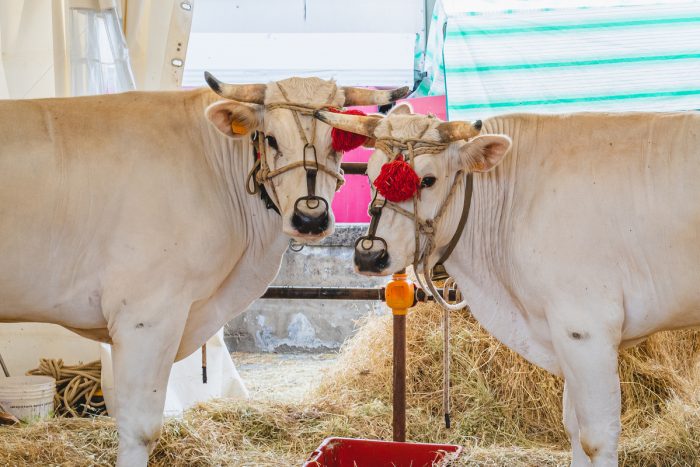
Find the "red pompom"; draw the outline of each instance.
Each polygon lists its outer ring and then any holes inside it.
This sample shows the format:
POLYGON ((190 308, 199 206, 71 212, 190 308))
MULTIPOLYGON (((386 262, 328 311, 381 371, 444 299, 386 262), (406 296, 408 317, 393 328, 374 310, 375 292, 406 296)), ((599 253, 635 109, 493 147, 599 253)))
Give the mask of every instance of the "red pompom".
MULTIPOLYGON (((333 149, 337 152, 344 152, 352 150, 364 144, 367 139, 366 136, 353 133, 344 130, 333 128, 331 134, 333 149)), ((366 114, 359 110, 351 109, 343 111, 338 109, 330 108, 330 112, 352 115, 358 115, 365 116, 366 114)))
POLYGON ((374 182, 374 186, 381 195, 389 201, 394 202, 401 202, 412 198, 419 188, 420 184, 420 179, 408 162, 405 162, 403 155, 398 155, 394 161, 383 165, 379 174, 374 182))

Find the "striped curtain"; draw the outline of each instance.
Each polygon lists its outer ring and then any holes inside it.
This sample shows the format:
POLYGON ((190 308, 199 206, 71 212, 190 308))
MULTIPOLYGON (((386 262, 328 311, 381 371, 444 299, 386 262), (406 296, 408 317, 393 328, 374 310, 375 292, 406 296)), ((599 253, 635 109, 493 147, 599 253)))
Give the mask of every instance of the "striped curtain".
POLYGON ((466 120, 513 112, 557 113, 579 111, 666 111, 700 109, 700 1, 601 1, 575 2, 504 0, 446 0, 438 3, 430 31, 428 57, 435 57, 428 71, 433 78, 425 92, 431 94, 446 90, 449 118, 466 120))

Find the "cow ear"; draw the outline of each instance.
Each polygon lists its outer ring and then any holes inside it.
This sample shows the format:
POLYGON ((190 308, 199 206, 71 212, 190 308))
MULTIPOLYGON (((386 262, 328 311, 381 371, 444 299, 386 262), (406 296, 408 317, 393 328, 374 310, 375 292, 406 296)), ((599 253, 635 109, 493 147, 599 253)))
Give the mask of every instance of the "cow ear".
POLYGON ((504 135, 481 135, 470 140, 459 149, 459 153, 462 166, 471 172, 487 172, 499 164, 511 146, 512 142, 508 136, 504 135))
POLYGON ((387 115, 409 115, 413 114, 413 107, 407 102, 402 102, 391 109, 387 115))
POLYGON ((235 138, 245 136, 261 127, 262 119, 262 111, 260 107, 253 104, 248 104, 231 101, 220 101, 209 106, 205 112, 207 118, 220 132, 229 137, 235 138))

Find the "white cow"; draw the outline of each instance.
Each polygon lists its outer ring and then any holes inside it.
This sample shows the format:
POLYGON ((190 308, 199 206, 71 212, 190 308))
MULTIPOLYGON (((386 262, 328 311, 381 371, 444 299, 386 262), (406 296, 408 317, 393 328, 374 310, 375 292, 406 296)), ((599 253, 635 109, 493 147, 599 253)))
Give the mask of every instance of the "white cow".
MULTIPOLYGON (((432 268, 455 232, 463 207, 464 173, 473 171, 473 196, 466 226, 445 267, 456 280, 474 316, 497 339, 533 363, 565 379, 564 423, 571 440, 574 466, 616 466, 620 426, 620 389, 617 369, 619 349, 638 343, 657 331, 700 326, 700 113, 588 113, 550 116, 519 114, 496 117, 484 122, 482 135, 465 141, 475 135, 464 122, 443 123, 432 117, 409 115, 410 109, 402 107, 383 120, 318 113, 323 122, 368 135, 389 145, 421 135, 425 146, 444 149, 439 153, 416 156, 414 169, 422 183, 416 208, 421 222, 435 218, 447 202, 442 219, 435 226, 435 246, 426 264, 432 268), (456 183, 456 192, 448 201, 448 193, 456 183)), ((414 239, 413 204, 410 200, 384 206, 375 234, 386 241, 387 252, 376 239, 355 252, 358 269, 365 274, 389 274, 410 265, 414 259, 414 239)), ((373 182, 394 151, 374 151, 367 171, 373 182)), ((423 229, 420 254, 425 254, 426 235, 423 229)))
POLYGON ((336 189, 340 155, 331 150, 330 127, 316 122, 308 111, 328 105, 382 104, 401 96, 407 91, 376 91, 337 87, 334 82, 313 78, 293 78, 265 85, 227 86, 208 76, 209 84, 221 95, 238 100, 222 100, 208 89, 173 92, 134 93, 63 99, 0 101, 0 322, 43 322, 59 324, 86 337, 112 343, 117 417, 119 436, 118 466, 144 466, 160 431, 167 380, 172 363, 192 353, 223 325, 259 297, 276 274, 288 241, 283 232, 301 240, 322 238, 333 230, 333 216, 326 208, 336 189), (282 215, 267 209, 261 198, 246 193, 246 180, 254 160, 250 133, 256 130, 264 134, 262 173, 260 177, 282 215), (306 170, 301 166, 305 138, 315 143, 317 161, 308 159, 306 170), (313 192, 310 202, 295 202, 313 192))

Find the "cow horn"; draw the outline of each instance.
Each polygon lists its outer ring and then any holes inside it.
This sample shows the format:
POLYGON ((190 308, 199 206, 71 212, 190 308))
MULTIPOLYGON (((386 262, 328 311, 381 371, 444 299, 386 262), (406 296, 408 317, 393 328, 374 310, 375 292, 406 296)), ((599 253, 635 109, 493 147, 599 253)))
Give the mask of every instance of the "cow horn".
POLYGON ((381 117, 375 116, 367 116, 343 114, 327 111, 319 110, 314 112, 314 116, 321 121, 333 127, 353 133, 365 136, 372 138, 375 129, 381 120, 381 117))
POLYGON ((225 98, 242 102, 258 104, 264 104, 266 84, 251 84, 239 85, 227 84, 220 81, 207 71, 203 74, 207 83, 211 89, 219 95, 225 98))
POLYGON ((350 87, 342 87, 345 94, 344 106, 365 105, 385 105, 407 96, 411 90, 405 86, 400 88, 384 90, 375 90, 366 88, 350 87))
POLYGON ((448 143, 460 140, 467 140, 476 136, 480 133, 482 126, 481 120, 478 120, 473 123, 464 122, 462 121, 444 122, 439 124, 437 128, 442 142, 448 143))

